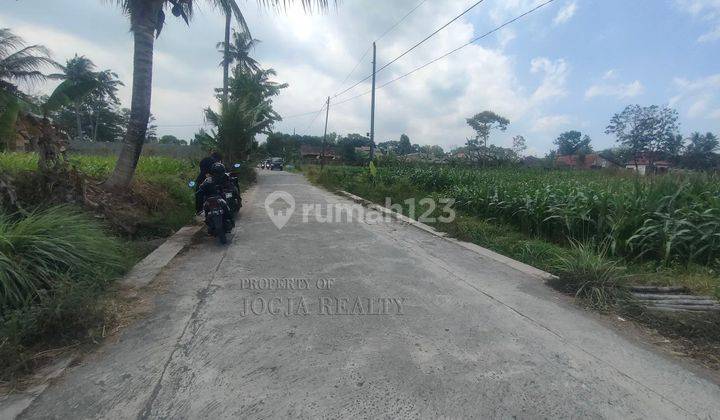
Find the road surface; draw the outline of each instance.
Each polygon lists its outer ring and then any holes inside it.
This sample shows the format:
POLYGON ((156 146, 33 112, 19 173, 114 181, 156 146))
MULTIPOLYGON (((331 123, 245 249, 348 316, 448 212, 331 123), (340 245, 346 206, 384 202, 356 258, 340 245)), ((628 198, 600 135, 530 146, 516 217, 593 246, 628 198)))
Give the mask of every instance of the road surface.
POLYGON ((167 289, 156 296, 154 310, 60 377, 23 413, 22 418, 224 418, 448 417, 505 418, 513 417, 672 418, 720 418, 720 387, 706 377, 617 333, 548 288, 537 279, 406 224, 372 219, 351 223, 323 223, 314 217, 315 205, 326 206, 349 201, 310 185, 302 176, 280 172, 263 172, 248 198, 231 246, 221 247, 208 238, 177 257, 160 276, 167 289), (275 191, 285 191, 295 198, 295 210, 285 227, 279 230, 266 214, 265 198, 275 191), (313 205, 304 215, 303 205, 313 205))

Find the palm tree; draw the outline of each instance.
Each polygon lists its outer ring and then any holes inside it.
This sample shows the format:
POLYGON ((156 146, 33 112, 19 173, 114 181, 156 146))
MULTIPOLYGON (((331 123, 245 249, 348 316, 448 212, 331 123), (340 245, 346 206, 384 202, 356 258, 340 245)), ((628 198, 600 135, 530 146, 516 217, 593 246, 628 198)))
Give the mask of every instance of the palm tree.
POLYGON ((83 140, 81 105, 84 99, 90 92, 98 87, 97 75, 94 71, 95 65, 91 60, 84 56, 79 56, 76 54, 73 58, 67 61, 66 66, 62 67, 63 73, 59 76, 65 81, 55 90, 66 93, 68 89, 80 86, 88 86, 84 91, 75 95, 68 95, 68 101, 73 104, 76 118, 76 140, 83 140))
POLYGON ((123 82, 119 80, 118 74, 107 69, 96 74, 96 78, 98 82, 97 88, 91 96, 91 102, 92 111, 95 117, 93 127, 92 142, 97 140, 101 109, 111 107, 117 107, 120 103, 117 93, 120 86, 124 86, 123 82))
POLYGON ((226 20, 225 21, 224 42, 222 43, 223 47, 223 59, 221 63, 223 70, 223 103, 227 100, 229 81, 229 69, 231 64, 230 37, 232 22, 232 16, 235 15, 236 19, 241 27, 242 32, 249 34, 250 32, 244 17, 234 1, 231 2, 219 0, 215 0, 218 7, 220 7, 224 12, 226 20))
MULTIPOLYGON (((111 187, 127 187, 131 181, 141 153, 149 119, 152 91, 152 78, 154 43, 155 39, 160 33, 164 25, 166 16, 165 10, 170 10, 174 16, 181 17, 188 23, 193 11, 193 5, 200 0, 114 0, 130 18, 134 42, 133 82, 130 120, 121 152, 114 170, 106 184, 111 187)), ((265 7, 277 9, 285 7, 291 3, 300 2, 305 10, 311 12, 317 9, 322 10, 327 9, 329 0, 255 0, 265 7)), ((237 11, 234 16, 238 16, 239 8, 235 0, 205 0, 224 11, 237 11)), ((229 29, 226 29, 227 39, 229 46, 229 29)))
MULTIPOLYGON (((250 56, 250 52, 256 45, 260 43, 260 40, 252 38, 249 32, 244 31, 242 32, 233 31, 232 41, 229 46, 223 42, 217 44, 218 50, 222 53, 224 58, 220 65, 228 67, 235 64, 243 71, 251 73, 259 72, 260 68, 259 63, 250 56)), ((227 100, 228 90, 228 81, 224 79, 223 94, 223 100, 227 100)))
POLYGON ((17 87, 17 83, 35 83, 45 80, 48 76, 40 71, 45 67, 58 67, 57 63, 50 58, 50 53, 48 49, 39 45, 33 45, 27 46, 22 38, 13 34, 10 29, 0 27, 0 151, 5 141, 13 136, 15 124, 20 109, 27 103, 26 98, 17 87))

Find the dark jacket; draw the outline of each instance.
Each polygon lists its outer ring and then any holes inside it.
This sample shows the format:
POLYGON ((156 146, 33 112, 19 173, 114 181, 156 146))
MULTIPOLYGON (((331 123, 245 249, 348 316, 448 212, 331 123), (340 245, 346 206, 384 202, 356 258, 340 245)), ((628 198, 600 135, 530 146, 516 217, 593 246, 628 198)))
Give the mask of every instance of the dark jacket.
POLYGON ((217 160, 211 156, 202 159, 199 164, 199 168, 200 172, 196 180, 196 188, 200 189, 199 188, 201 184, 205 181, 206 176, 209 172, 213 164, 217 162, 217 160))
POLYGON ((207 197, 214 195, 221 195, 222 198, 223 189, 228 180, 227 175, 221 174, 222 175, 204 178, 204 181, 199 185, 195 195, 196 205, 196 213, 203 211, 203 205, 207 197))

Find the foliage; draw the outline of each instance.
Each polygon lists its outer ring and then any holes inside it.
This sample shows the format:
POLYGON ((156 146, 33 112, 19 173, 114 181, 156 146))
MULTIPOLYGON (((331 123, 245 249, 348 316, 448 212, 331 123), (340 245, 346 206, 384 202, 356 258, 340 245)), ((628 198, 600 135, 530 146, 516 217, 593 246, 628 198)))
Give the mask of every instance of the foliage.
POLYGON ((468 124, 476 131, 476 138, 475 136, 476 143, 481 142, 487 148, 490 135, 492 130, 496 129, 501 131, 505 131, 510 123, 508 119, 497 114, 491 111, 483 111, 466 120, 468 124))
POLYGON ((573 242, 569 253, 563 253, 556 258, 555 271, 559 278, 550 282, 554 287, 564 292, 573 294, 595 308, 605 310, 610 308, 624 293, 621 274, 622 270, 617 262, 607 258, 607 248, 596 249, 596 245, 573 242))
POLYGON ((15 124, 19 112, 24 108, 31 108, 32 104, 28 97, 18 89, 17 84, 22 82, 30 84, 43 81, 49 76, 40 71, 47 67, 58 67, 57 63, 50 58, 50 53, 48 49, 39 45, 26 45, 23 39, 15 35, 7 28, 0 28, 0 152, 8 140, 14 136, 15 130, 15 124))
POLYGON ((179 139, 176 137, 172 135, 163 135, 158 141, 159 144, 172 144, 183 145, 187 145, 187 141, 179 139))
POLYGON ((720 143, 716 135, 709 132, 703 135, 695 131, 689 138, 689 143, 682 158, 682 165, 688 168, 698 170, 706 170, 720 167, 720 156, 716 153, 720 147, 720 143))
POLYGON ((409 138, 406 134, 402 134, 399 141, 396 152, 399 155, 405 155, 409 154, 413 152, 413 148, 409 138))
POLYGON ((206 135, 201 139, 203 143, 219 150, 231 160, 246 160, 257 146, 255 138, 258 134, 270 134, 273 124, 281 119, 272 107, 272 98, 288 85, 274 82, 270 78, 276 75, 275 71, 271 69, 266 70, 248 71, 238 64, 233 71, 233 76, 230 80, 228 101, 221 100, 219 113, 208 108, 205 112, 206 120, 218 130, 211 135, 206 135))
POLYGON ((579 155, 592 153, 593 150, 590 144, 591 140, 588 135, 583 136, 581 132, 572 130, 560 134, 557 139, 554 140, 554 144, 557 145, 557 153, 562 156, 569 155, 579 155))
MULTIPOLYGON (((515 227, 521 232, 561 244, 573 241, 607 246, 607 256, 661 262, 667 265, 695 263, 718 267, 720 251, 720 180, 717 176, 696 174, 678 175, 642 180, 627 175, 596 171, 550 171, 539 169, 500 169, 484 170, 424 165, 396 165, 377 168, 378 185, 390 185, 408 183, 421 191, 437 193, 443 197, 455 199, 455 208, 469 215, 495 220, 515 227)), ((346 168, 329 168, 328 176, 353 185, 356 176, 346 168)))
POLYGON ((224 41, 217 44, 217 47, 225 59, 219 64, 231 66, 235 64, 237 69, 243 72, 252 74, 260 71, 261 69, 259 64, 255 59, 250 56, 250 52, 254 47, 262 41, 253 38, 248 31, 240 31, 242 32, 233 31, 231 42, 227 46, 224 41), (227 47, 227 56, 226 54, 227 47))
POLYGON ((439 159, 443 158, 445 154, 441 146, 435 145, 424 145, 419 147, 419 151, 425 160, 439 159))
POLYGON ((43 211, 37 211, 19 219, 6 214, 0 214, 0 315, 11 309, 17 308, 42 298, 48 291, 53 289, 58 281, 65 279, 92 278, 104 278, 120 273, 124 268, 121 248, 118 242, 105 234, 100 226, 92 219, 67 207, 54 207, 43 211))
POLYGON ((527 143, 525 138, 521 135, 518 135, 513 137, 512 142, 512 149, 515 154, 519 156, 523 154, 523 153, 527 148, 527 143))
POLYGON ((660 158, 677 155, 682 144, 678 142, 677 134, 679 127, 677 110, 666 107, 653 106, 645 107, 637 105, 627 106, 621 113, 614 115, 606 129, 606 133, 615 135, 618 142, 631 151, 635 160, 642 158, 648 159, 651 165, 660 158))

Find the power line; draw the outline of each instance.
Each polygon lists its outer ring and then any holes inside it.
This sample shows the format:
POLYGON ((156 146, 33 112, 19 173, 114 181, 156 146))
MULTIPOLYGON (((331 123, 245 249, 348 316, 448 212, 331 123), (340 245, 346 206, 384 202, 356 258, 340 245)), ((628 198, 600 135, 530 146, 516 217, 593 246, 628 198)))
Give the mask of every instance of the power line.
POLYGON ((412 9, 391 27, 387 30, 374 41, 376 42, 380 40, 399 26, 400 22, 401 23, 421 6, 428 0, 423 0, 412 9))
MULTIPOLYGON (((446 53, 416 68, 377 87, 376 90, 382 88, 406 77, 429 66, 430 65, 445 58, 466 47, 476 42, 485 38, 524 17, 553 2, 554 0, 547 0, 547 1, 506 22, 499 26, 493 29, 446 53)), ((335 102, 336 107, 337 106, 369 94, 373 91, 369 90, 365 92, 339 102, 335 102)))
POLYGON ((379 89, 406 77, 438 61, 439 61, 472 44, 487 37, 520 19, 551 3, 556 0, 547 0, 547 1, 506 22, 499 26, 493 29, 446 53, 437 58, 414 69, 409 72, 404 74, 381 85, 378 89, 379 89))
POLYGON ((315 115, 308 125, 305 130, 305 132, 307 132, 316 120, 317 118, 325 108, 328 105, 325 103, 322 108, 315 113, 315 115))
MULTIPOLYGON (((374 42, 376 42, 383 38, 390 33, 395 29, 408 17, 428 0, 423 0, 415 6, 400 19, 394 24, 379 36, 374 42)), ((339 86, 343 86, 349 79, 355 71, 363 61, 372 48, 370 45, 363 53, 351 71, 339 85, 339 86)), ((335 97, 339 95, 335 95, 335 97)))
MULTIPOLYGON (((460 14, 455 17, 414 45, 407 50, 396 57, 376 71, 375 74, 380 72, 394 63, 421 45, 438 33, 463 16, 483 2, 485 0, 479 0, 460 14)), ((337 97, 351 90, 369 79, 374 75, 370 74, 350 87, 333 96, 333 98, 337 97)))
POLYGON ((479 0, 460 14, 432 33, 419 42, 414 45, 409 49, 392 60, 380 68, 378 71, 379 72, 388 67, 401 58, 406 55, 441 31, 454 22, 469 12, 485 0, 479 0))
POLYGON ((322 109, 318 110, 316 110, 308 112, 296 114, 294 114, 287 116, 282 116, 282 119, 285 120, 299 117, 311 115, 316 113, 322 111, 322 109))

